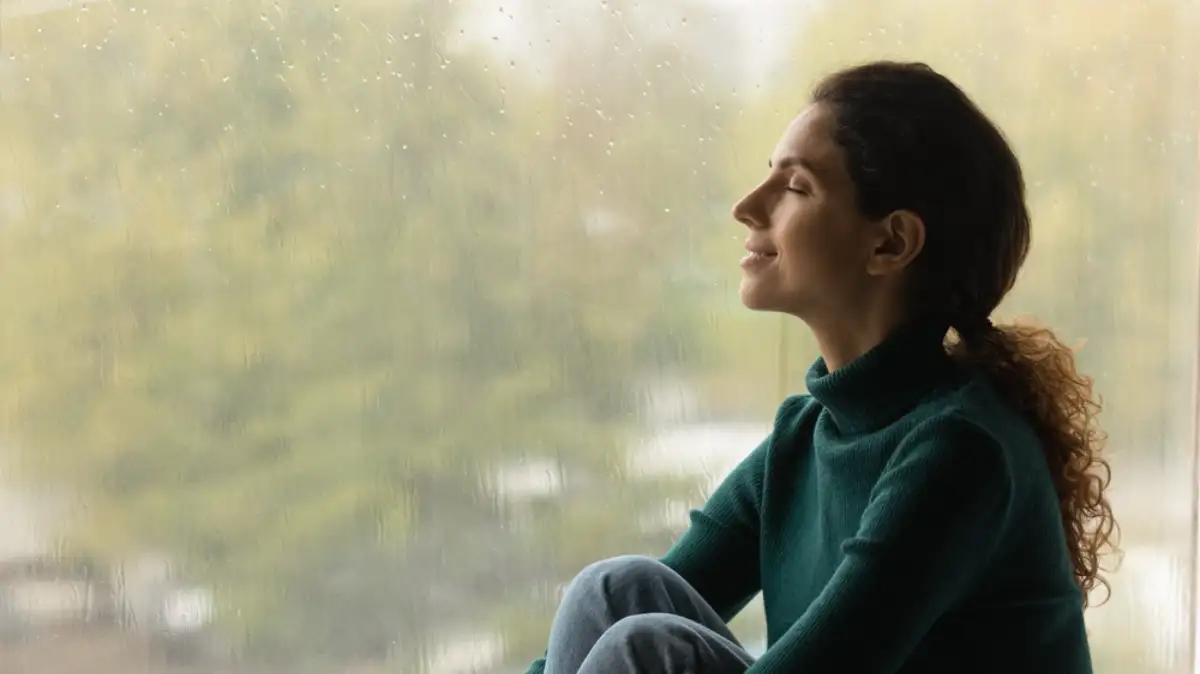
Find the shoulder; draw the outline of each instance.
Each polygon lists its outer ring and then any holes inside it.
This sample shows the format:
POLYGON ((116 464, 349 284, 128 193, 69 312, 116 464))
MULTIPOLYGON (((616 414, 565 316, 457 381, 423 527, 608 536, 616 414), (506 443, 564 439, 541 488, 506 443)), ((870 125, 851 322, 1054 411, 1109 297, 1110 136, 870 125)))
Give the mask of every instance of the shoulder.
POLYGON ((1019 467, 1013 462, 1006 446, 986 425, 961 408, 951 408, 930 414, 914 426, 900 441, 884 467, 872 492, 872 502, 894 515, 878 515, 883 520, 899 519, 939 521, 933 513, 945 511, 961 518, 996 517, 998 521, 1008 521, 1019 494, 1019 467))
MULTIPOLYGON (((917 418, 899 444, 892 461, 925 461, 965 470, 984 471, 996 480, 1009 482, 1032 460, 1041 461, 1040 441, 1028 421, 1004 402, 989 382, 984 377, 972 377, 953 389, 924 402, 913 414, 917 418)), ((976 479, 986 477, 980 473, 976 479)))
POLYGON ((773 426, 773 435, 779 436, 793 433, 808 420, 815 417, 819 411, 820 405, 809 394, 798 394, 787 397, 780 405, 775 415, 773 426))
POLYGON ((764 440, 735 468, 734 473, 744 475, 748 473, 761 474, 769 465, 777 463, 780 457, 796 454, 792 450, 795 446, 805 424, 807 419, 815 418, 815 413, 819 411, 819 406, 808 394, 790 396, 781 403, 775 414, 770 432, 764 440))
POLYGON ((1040 458, 1041 446, 1037 433, 1028 419, 1005 400, 985 375, 977 374, 967 378, 957 386, 926 401, 916 413, 922 419, 913 430, 925 434, 938 434, 943 432, 948 435, 967 433, 986 436, 995 445, 1015 453, 1028 453, 1032 449, 1040 458))
POLYGON ((959 409, 949 409, 931 414, 914 425, 911 429, 901 440, 897 449, 897 455, 912 454, 924 454, 935 457, 948 453, 959 453, 968 447, 972 453, 998 455, 1003 454, 1003 444, 984 423, 959 409))

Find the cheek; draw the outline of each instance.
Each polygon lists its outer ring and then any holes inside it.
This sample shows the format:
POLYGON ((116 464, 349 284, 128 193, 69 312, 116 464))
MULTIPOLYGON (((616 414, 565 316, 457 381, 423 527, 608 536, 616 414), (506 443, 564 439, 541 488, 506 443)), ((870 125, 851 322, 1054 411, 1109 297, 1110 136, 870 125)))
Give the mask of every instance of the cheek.
POLYGON ((824 286, 835 285, 853 275, 859 262, 858 239, 849 228, 857 223, 840 222, 834 218, 811 217, 796 220, 779 241, 781 270, 793 282, 806 286, 824 286))
POLYGON ((824 231, 819 220, 811 217, 800 217, 791 221, 781 231, 781 235, 777 243, 784 268, 790 271, 801 271, 819 263, 831 253, 828 232, 824 231))

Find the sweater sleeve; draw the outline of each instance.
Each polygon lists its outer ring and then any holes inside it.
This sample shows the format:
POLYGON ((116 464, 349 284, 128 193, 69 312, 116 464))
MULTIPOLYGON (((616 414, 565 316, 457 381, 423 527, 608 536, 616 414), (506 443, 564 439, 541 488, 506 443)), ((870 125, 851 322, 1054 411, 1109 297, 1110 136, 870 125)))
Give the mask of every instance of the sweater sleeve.
POLYGON ((764 475, 772 441, 769 436, 725 478, 701 509, 692 512, 690 526, 661 560, 687 581, 724 620, 730 621, 761 589, 759 536, 764 475))
MULTIPOLYGON (((726 477, 703 506, 691 513, 691 525, 661 561, 681 575, 724 620, 728 621, 739 612, 760 589, 759 540, 760 513, 766 463, 772 441, 769 436, 726 477)), ((545 657, 536 659, 525 674, 544 674, 545 657)))
POLYGON ((748 674, 830 674, 848 672, 859 674, 890 674, 897 673, 934 622, 963 598, 990 560, 1005 529, 1013 500, 1012 473, 1002 448, 989 434, 964 419, 941 419, 915 432, 896 452, 873 489, 856 534, 843 543, 844 558, 825 588, 799 619, 750 669, 748 674))

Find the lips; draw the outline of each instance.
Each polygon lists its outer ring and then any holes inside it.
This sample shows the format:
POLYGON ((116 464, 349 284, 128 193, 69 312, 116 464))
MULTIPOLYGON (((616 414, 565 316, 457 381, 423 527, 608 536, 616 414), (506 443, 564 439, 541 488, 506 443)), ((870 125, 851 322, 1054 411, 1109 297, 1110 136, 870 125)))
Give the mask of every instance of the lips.
POLYGON ((756 242, 747 242, 746 249, 749 254, 741 260, 741 267, 748 271, 753 270, 767 266, 777 257, 777 252, 771 246, 756 242))
POLYGON ((772 247, 765 244, 753 242, 747 242, 745 248, 752 255, 767 257, 774 257, 777 255, 777 251, 772 247))

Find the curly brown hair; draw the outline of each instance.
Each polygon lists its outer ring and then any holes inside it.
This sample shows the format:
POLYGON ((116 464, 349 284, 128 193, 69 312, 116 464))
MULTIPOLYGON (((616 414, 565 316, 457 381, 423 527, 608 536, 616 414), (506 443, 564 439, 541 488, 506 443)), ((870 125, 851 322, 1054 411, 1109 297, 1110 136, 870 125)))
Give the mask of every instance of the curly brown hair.
POLYGON ((1087 604, 1090 593, 1098 586, 1110 589, 1101 572, 1100 558, 1107 549, 1114 550, 1118 529, 1106 493, 1111 477, 1109 462, 1100 454, 1106 438, 1096 421, 1101 405, 1094 395, 1092 379, 1077 372, 1073 350, 1063 344, 1048 328, 1027 324, 1010 324, 983 333, 975 346, 960 338, 951 342, 951 351, 956 357, 983 365, 1004 397, 1030 420, 1041 439, 1059 500, 1061 516, 1077 579, 1087 604))
POLYGON ((1106 493, 1111 474, 1102 452, 1105 437, 1095 421, 1100 408, 1091 379, 1077 372, 1074 355, 1049 329, 1029 324, 994 326, 989 317, 1013 286, 1030 249, 1031 227, 1021 166, 1003 134, 958 86, 923 63, 875 62, 836 72, 818 83, 812 101, 829 109, 835 120, 834 140, 843 150, 847 169, 855 185, 858 209, 873 220, 902 209, 916 213, 926 226, 925 246, 914 264, 908 295, 910 313, 943 319, 957 334, 947 342, 951 355, 985 369, 1008 403, 1024 414, 1038 433, 1058 496, 1065 535, 1085 604, 1092 589, 1109 585, 1101 575, 1100 556, 1115 548, 1117 527, 1106 493))

